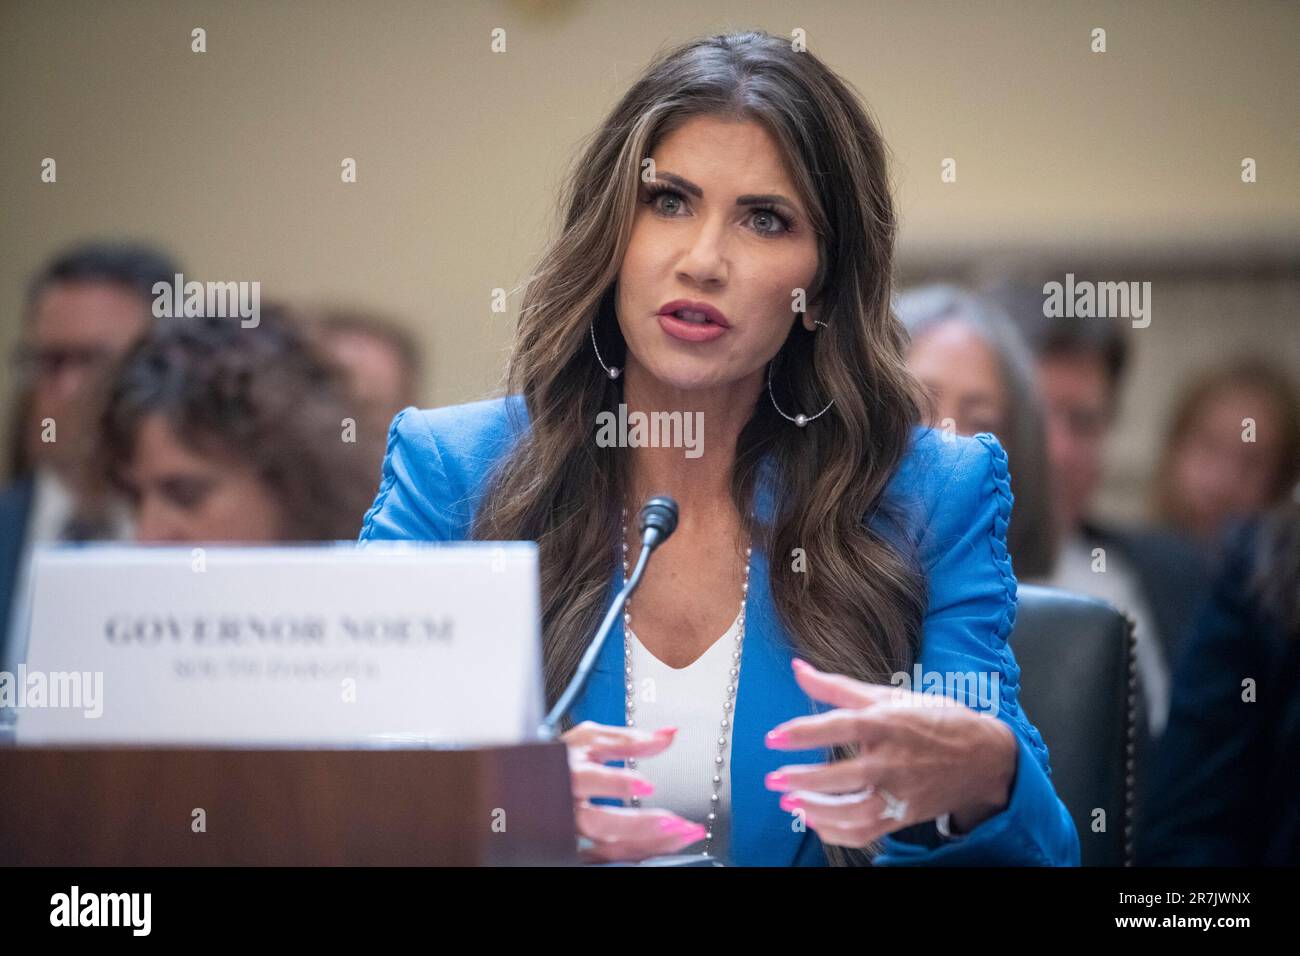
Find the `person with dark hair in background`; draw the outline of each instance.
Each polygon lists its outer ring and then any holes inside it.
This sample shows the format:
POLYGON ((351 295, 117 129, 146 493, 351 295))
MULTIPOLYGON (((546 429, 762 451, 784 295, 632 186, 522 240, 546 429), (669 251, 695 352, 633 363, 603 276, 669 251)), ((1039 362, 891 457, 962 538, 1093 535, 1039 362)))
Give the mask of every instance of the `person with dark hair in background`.
POLYGON ((1101 598, 1131 616, 1135 624, 1137 676, 1143 707, 1138 708, 1135 799, 1140 810, 1149 798, 1151 756, 1169 715, 1171 665, 1191 628, 1207 582, 1208 566, 1192 542, 1179 534, 1156 528, 1112 527, 1098 524, 1089 513, 1101 483, 1105 439, 1118 415, 1121 388, 1129 351, 1124 329, 1111 319, 1045 316, 1043 286, 1003 283, 987 290, 1022 328, 1036 359, 1039 386, 1047 415, 1048 451, 1060 541, 1056 567, 1047 584, 1101 598))
POLYGON ((376 416, 388 424, 403 408, 417 404, 422 365, 420 345, 412 334, 392 320, 363 310, 337 307, 306 310, 304 315, 311 320, 325 353, 344 370, 353 393, 370 407, 376 416))
POLYGON ((1153 498, 1156 520, 1194 537, 1207 546, 1216 543, 1228 521, 1244 519, 1290 496, 1300 477, 1300 402, 1293 384, 1279 367, 1261 358, 1243 357, 1199 374, 1177 402, 1156 474, 1153 498))
POLYGON ((25 633, 28 609, 26 600, 28 568, 33 547, 38 543, 124 537, 129 529, 89 467, 95 421, 106 371, 151 325, 154 283, 171 283, 179 268, 167 255, 144 245, 90 242, 62 251, 35 276, 27 293, 20 342, 14 359, 17 375, 15 409, 9 454, 13 482, 0 496, 0 664, 9 661, 16 635, 25 633))
POLYGON ((1133 616, 1136 624, 1139 676, 1147 706, 1139 713, 1151 737, 1159 737, 1168 715, 1169 667, 1189 631, 1206 582, 1208 568, 1192 542, 1178 534, 1154 528, 1118 528, 1100 525, 1089 513, 1101 480, 1105 439, 1118 414, 1121 388, 1130 353, 1123 329, 1110 319, 1044 316, 1042 286, 1003 284, 988 291, 1022 328, 1037 360, 1039 385, 1047 411, 1048 448, 1054 494, 1054 509, 1061 537, 1060 556, 1050 584, 1100 597, 1133 616))
POLYGON ((1225 534, 1225 559, 1176 671, 1170 720, 1157 755, 1152 806, 1138 833, 1138 862, 1147 866, 1300 865, 1300 638, 1300 502, 1292 500, 1238 523, 1225 534))
POLYGON ((223 542, 316 541, 355 538, 370 498, 382 447, 383 427, 348 391, 341 373, 319 353, 302 327, 283 307, 263 306, 258 326, 245 329, 238 319, 206 317, 162 320, 125 358, 111 385, 102 420, 100 455, 105 474, 125 492, 134 509, 136 540, 152 542, 223 542))

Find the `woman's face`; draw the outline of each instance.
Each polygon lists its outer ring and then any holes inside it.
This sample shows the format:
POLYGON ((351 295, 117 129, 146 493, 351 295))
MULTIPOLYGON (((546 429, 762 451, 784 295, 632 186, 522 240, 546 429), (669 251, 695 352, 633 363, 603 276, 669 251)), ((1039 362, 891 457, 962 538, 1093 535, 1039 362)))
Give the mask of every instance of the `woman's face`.
POLYGON ((145 417, 136 431, 134 457, 124 477, 134 499, 136 540, 143 542, 255 542, 279 540, 282 536, 282 512, 267 486, 249 465, 232 458, 201 454, 182 444, 162 414, 145 417))
MULTIPOLYGON (((643 371, 663 385, 678 390, 724 389, 732 396, 738 383, 751 382, 761 388, 767 363, 782 346, 797 316, 792 307, 795 289, 809 290, 818 267, 818 245, 806 210, 787 171, 775 139, 759 124, 703 116, 691 118, 662 139, 652 154, 654 177, 641 182, 632 232, 617 282, 617 317, 628 348, 627 367, 633 375, 643 371), (712 322, 672 317, 672 302, 684 300, 716 309, 712 322)), ((817 308, 809 302, 803 320, 812 331, 817 308)))
POLYGON ((956 434, 971 435, 981 432, 1003 433, 1008 411, 1008 400, 997 357, 992 348, 964 322, 954 319, 936 323, 914 340, 907 357, 908 367, 933 398, 935 420, 929 424, 945 428, 945 419, 952 419, 956 434))
POLYGON ((1246 387, 1227 388, 1201 404, 1193 425, 1176 448, 1172 465, 1177 495, 1198 532, 1211 535, 1219 531, 1224 521, 1260 510, 1267 505, 1281 458, 1281 414, 1269 393, 1246 387), (1245 440, 1246 420, 1255 421, 1254 441, 1245 440))

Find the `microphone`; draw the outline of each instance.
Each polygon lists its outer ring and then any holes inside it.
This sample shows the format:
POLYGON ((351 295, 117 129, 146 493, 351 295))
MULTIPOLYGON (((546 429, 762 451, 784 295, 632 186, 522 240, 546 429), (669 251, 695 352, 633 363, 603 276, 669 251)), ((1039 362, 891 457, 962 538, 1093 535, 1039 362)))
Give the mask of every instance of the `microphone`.
POLYGON ((648 500, 639 512, 639 525, 643 539, 642 548, 634 569, 608 610, 592 641, 580 661, 571 680, 538 729, 539 739, 556 740, 558 725, 584 687, 616 620, 640 582, 650 556, 675 530, 678 522, 679 508, 675 500, 666 496, 657 496, 648 500))
POLYGON ((658 496, 650 499, 642 508, 639 514, 639 523, 645 547, 652 551, 656 548, 674 532, 678 522, 679 508, 675 500, 666 496, 658 496))

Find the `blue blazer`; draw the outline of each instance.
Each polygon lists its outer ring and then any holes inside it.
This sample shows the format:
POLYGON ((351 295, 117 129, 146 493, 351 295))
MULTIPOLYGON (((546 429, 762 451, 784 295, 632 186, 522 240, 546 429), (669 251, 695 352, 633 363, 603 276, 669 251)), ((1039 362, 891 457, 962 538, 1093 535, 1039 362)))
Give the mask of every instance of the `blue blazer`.
MULTIPOLYGON (((1007 642, 1016 613, 1016 582, 1004 539, 1012 504, 1005 453, 992 434, 944 440, 933 429, 918 427, 886 494, 909 516, 907 525, 928 576, 929 598, 918 661, 924 672, 1000 672, 1000 717, 1013 730, 1020 746, 1009 806, 965 834, 945 841, 930 821, 886 836, 876 864, 1078 865, 1079 835, 1051 783, 1047 748, 1018 704, 1019 669, 1007 642)), ((798 831, 791 814, 778 806, 779 794, 765 788, 764 775, 786 764, 827 760, 824 750, 793 752, 768 749, 764 733, 785 720, 829 708, 811 701, 793 680, 791 642, 778 620, 770 592, 767 556, 754 548, 731 757, 731 856, 736 865, 825 865, 824 851, 814 830, 798 831)), ((491 470, 528 422, 521 395, 432 410, 404 409, 391 424, 378 497, 364 519, 360 539, 466 540, 491 470)), ((584 692, 574 706, 574 719, 624 725, 623 639, 618 629, 607 642, 584 692)), ((772 515, 773 482, 760 479, 754 505, 761 518, 772 515)), ((612 560, 611 601, 621 584, 621 569, 612 560)))

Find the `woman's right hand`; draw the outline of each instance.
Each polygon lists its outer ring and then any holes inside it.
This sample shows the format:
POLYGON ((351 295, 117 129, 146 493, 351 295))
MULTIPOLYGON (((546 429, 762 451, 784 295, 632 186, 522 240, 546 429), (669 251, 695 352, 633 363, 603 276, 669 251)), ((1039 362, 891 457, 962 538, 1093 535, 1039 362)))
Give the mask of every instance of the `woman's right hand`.
POLYGON ((560 739, 567 745, 578 834, 591 842, 581 852, 586 862, 633 861, 678 852, 704 838, 707 829, 664 809, 616 807, 591 804, 590 800, 596 797, 627 798, 652 794, 653 787, 643 776, 629 769, 605 766, 604 761, 649 757, 662 752, 672 743, 676 728, 665 728, 651 732, 628 727, 605 725, 584 721, 562 734, 560 739))

